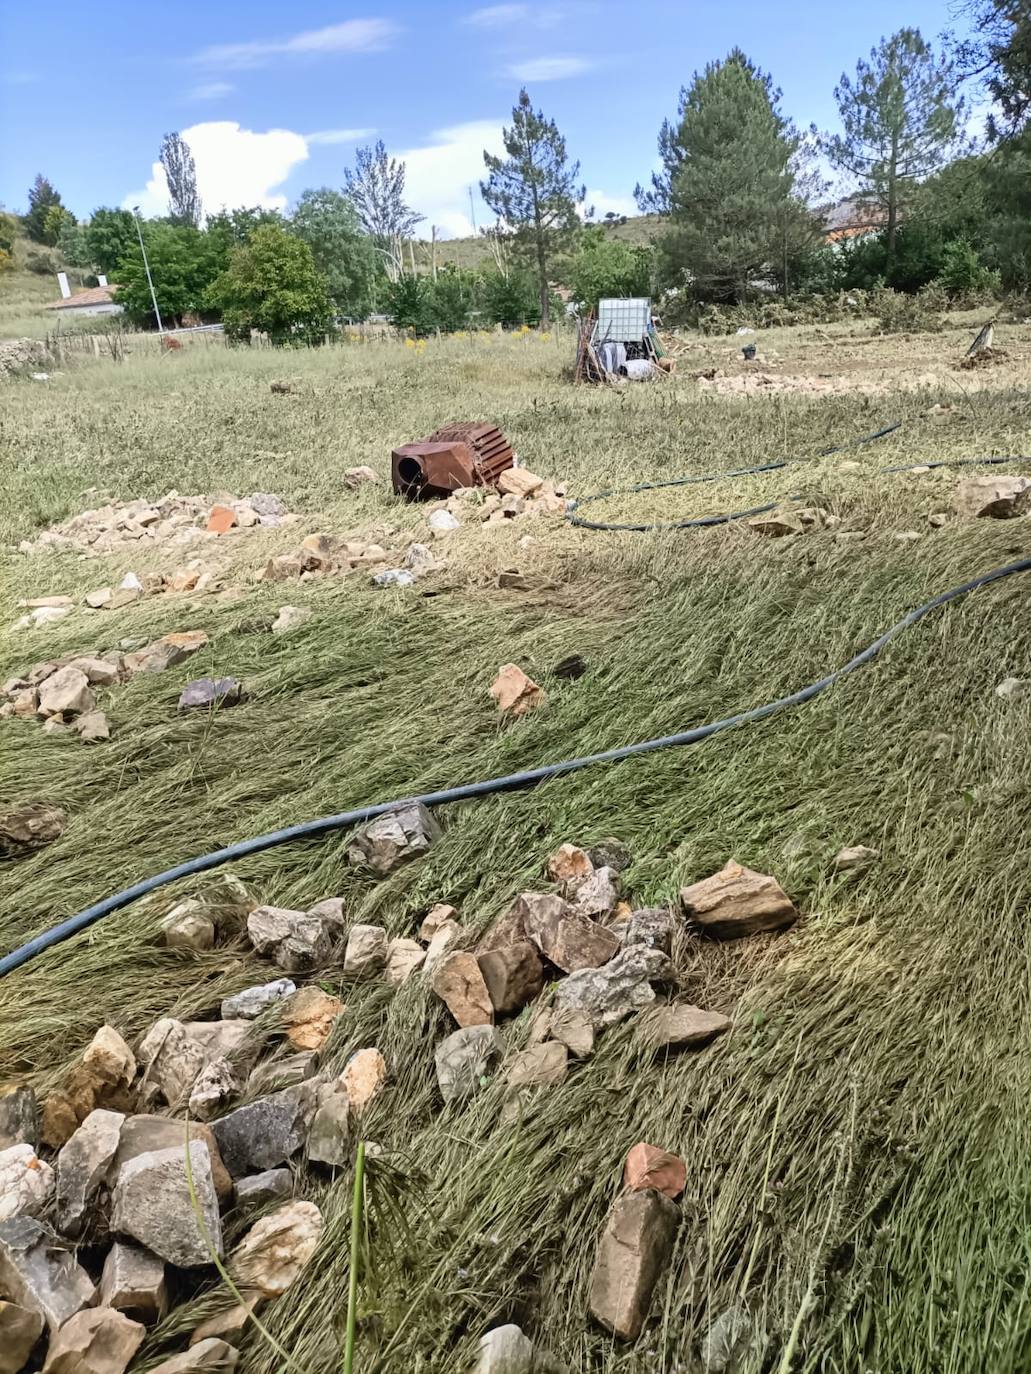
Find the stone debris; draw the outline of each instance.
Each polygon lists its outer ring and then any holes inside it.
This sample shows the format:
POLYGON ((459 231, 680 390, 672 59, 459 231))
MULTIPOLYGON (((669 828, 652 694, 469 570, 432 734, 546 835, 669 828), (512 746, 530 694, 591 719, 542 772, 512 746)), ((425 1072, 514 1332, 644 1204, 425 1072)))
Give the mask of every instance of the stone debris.
POLYGON ((299 1053, 275 1056, 262 1064, 252 1072, 248 1082, 249 1092, 259 1095, 279 1092, 306 1083, 314 1075, 317 1065, 317 1054, 312 1051, 303 1051, 299 1053))
POLYGON ((1028 685, 1026 680, 1014 677, 1007 677, 999 683, 995 689, 996 696, 1004 700, 1017 700, 1026 694, 1028 685))
POLYGON ((359 923, 351 927, 345 948, 343 968, 345 975, 358 979, 374 976, 384 970, 388 962, 389 944, 387 933, 384 928, 359 923))
POLYGON ((283 1004, 282 1017, 288 1040, 295 1049, 306 1051, 318 1051, 324 1048, 331 1034, 336 1020, 346 1008, 339 998, 326 993, 319 985, 311 984, 293 992, 283 1004))
POLYGON ((379 876, 386 876, 402 865, 423 855, 442 836, 441 828, 431 812, 421 803, 413 802, 379 816, 354 833, 347 851, 348 862, 353 866, 368 869, 379 876))
POLYGON ((39 1159, 33 1146, 24 1142, 0 1151, 0 1223, 18 1217, 35 1217, 41 1215, 47 1208, 55 1189, 54 1170, 44 1161, 39 1159))
POLYGON ((557 1010, 553 1008, 543 1008, 536 1013, 532 1023, 529 1044, 541 1043, 550 1038, 566 1046, 572 1056, 578 1059, 588 1058, 593 1052, 595 1036, 594 1026, 590 1018, 581 1010, 557 1010))
POLYGON ((108 740, 111 736, 110 726, 107 717, 103 712, 94 710, 78 718, 74 723, 74 729, 84 743, 96 743, 108 740))
POLYGON ((0 1374, 19 1374, 27 1363, 32 1350, 43 1331, 44 1321, 42 1314, 20 1306, 15 1303, 0 1299, 0 1374))
POLYGON ((225 708, 239 703, 243 698, 243 686, 237 679, 230 677, 213 678, 204 677, 189 682, 179 696, 178 707, 179 711, 192 709, 218 707, 225 708))
POLYGON ((142 1343, 147 1329, 123 1313, 106 1306, 79 1311, 63 1325, 51 1342, 42 1374, 122 1374, 142 1343))
POLYGON ((444 537, 461 527, 461 523, 448 509, 440 509, 432 512, 428 519, 428 524, 435 537, 444 537))
POLYGON ((263 1300, 260 1294, 254 1294, 242 1302, 209 1318, 197 1326, 191 1334, 189 1342, 190 1348, 213 1337, 230 1343, 239 1341, 256 1309, 263 1300))
POLYGON ((513 495, 524 498, 534 497, 544 486, 544 479, 524 468, 518 467, 513 467, 505 470, 499 476, 497 484, 498 490, 504 495, 513 495))
POLYGON ((774 538, 778 538, 802 533, 805 527, 797 515, 782 514, 777 512, 771 512, 752 518, 747 521, 748 528, 758 535, 774 538))
POLYGON ((188 1099, 197 1078, 209 1059, 202 1046, 186 1029, 184 1024, 172 1018, 162 1018, 148 1032, 140 1044, 138 1051, 140 1063, 144 1070, 145 1102, 162 1101, 174 1107, 188 1099))
POLYGON ((594 871, 594 866, 586 851, 570 843, 564 843, 547 859, 546 874, 551 881, 562 884, 587 879, 594 871))
POLYGON ((434 992, 445 1004, 460 1027, 493 1024, 493 1004, 476 955, 468 951, 456 951, 444 955, 432 970, 431 983, 434 992))
POLYGON ((214 1337, 201 1340, 187 1350, 149 1369, 148 1374, 232 1374, 239 1360, 239 1351, 225 1341, 214 1337))
POLYGON ((700 1354, 703 1368, 707 1374, 732 1374, 743 1366, 741 1362, 753 1353, 761 1357, 763 1341, 756 1329, 752 1317, 743 1306, 737 1305, 729 1308, 715 1318, 709 1327, 700 1345, 700 1354))
POLYGON ((61 1233, 74 1237, 79 1235, 88 1219, 90 1210, 117 1150, 125 1114, 98 1108, 90 1113, 59 1152, 57 1158, 57 1188, 56 1223, 61 1233))
POLYGON ((39 1141, 38 1107, 34 1090, 29 1085, 23 1085, 4 1094, 0 1099, 0 1152, 13 1145, 20 1144, 38 1145, 39 1141))
MULTIPOLYGON (((182 1153, 187 1132, 186 1123, 171 1117, 147 1114, 138 1114, 127 1117, 122 1128, 117 1151, 109 1168, 106 1182, 109 1187, 117 1186, 123 1168, 128 1162, 141 1156, 167 1150, 177 1149, 182 1153)), ((232 1196, 233 1182, 224 1164, 212 1129, 209 1125, 191 1121, 188 1128, 190 1142, 200 1142, 206 1147, 215 1193, 221 1205, 232 1196)))
POLYGON ((19 1307, 42 1316, 52 1336, 72 1316, 90 1303, 96 1287, 88 1274, 78 1263, 72 1251, 62 1245, 48 1228, 35 1218, 22 1216, 0 1223, 0 1293, 19 1307))
POLYGON ((533 1374, 538 1367, 534 1359, 534 1346, 517 1325, 504 1325, 487 1332, 480 1340, 474 1374, 533 1374))
POLYGON ((216 506, 208 496, 182 496, 173 491, 157 501, 138 500, 122 503, 113 503, 77 515, 46 530, 33 541, 25 540, 19 546, 20 552, 31 555, 63 550, 75 550, 93 557, 129 545, 144 547, 159 544, 188 545, 211 538, 228 516, 220 515, 210 529, 206 528, 217 511, 232 517, 226 529, 248 528, 259 525, 276 527, 286 522, 286 508, 278 498, 259 493, 247 498, 223 498, 216 506))
POLYGON ((517 1093, 524 1089, 556 1084, 565 1079, 568 1069, 568 1050, 565 1044, 557 1041, 548 1041, 520 1051, 514 1055, 509 1064, 505 1076, 508 1093, 517 1093))
POLYGON ((667 955, 671 954, 675 920, 672 911, 667 907, 653 907, 633 910, 619 933, 623 947, 639 944, 660 950, 667 955))
POLYGON ((361 465, 344 471, 344 483, 351 489, 356 489, 367 483, 379 483, 381 479, 374 469, 366 465, 361 465))
POLYGON ((546 694, 517 664, 509 663, 501 667, 496 678, 489 691, 496 702, 499 711, 515 717, 521 716, 545 703, 546 694))
POLYGON ((599 967, 607 963, 619 950, 619 938, 611 931, 577 911, 561 899, 537 894, 523 894, 522 900, 526 903, 525 926, 527 936, 550 962, 567 974, 582 969, 599 967))
POLYGON ((321 1100, 313 1119, 308 1138, 307 1151, 309 1161, 320 1163, 333 1167, 341 1167, 348 1163, 350 1156, 350 1128, 351 1120, 350 1105, 346 1094, 340 1088, 339 1083, 333 1083, 321 1092, 321 1100))
POLYGON ((67 814, 62 808, 42 802, 28 802, 0 814, 0 854, 11 854, 43 847, 58 840, 63 833, 67 822, 67 814))
POLYGON ((719 1013, 709 1012, 684 1002, 648 1009, 641 1016, 634 1030, 638 1039, 648 1047, 657 1050, 698 1048, 708 1043, 717 1036, 731 1030, 732 1020, 719 1013))
POLYGON ((309 622, 313 616, 313 611, 307 607, 286 605, 281 607, 276 618, 271 625, 272 634, 281 635, 290 633, 309 622))
POLYGON ((165 945, 170 948, 202 952, 214 948, 216 931, 215 925, 204 904, 195 899, 186 899, 175 906, 161 921, 159 926, 165 945))
POLYGON ((686 918, 702 932, 715 938, 739 938, 756 933, 781 930, 794 923, 799 915, 794 905, 774 878, 749 869, 731 859, 717 874, 680 890, 680 902, 686 918))
POLYGON ((686 1166, 683 1160, 674 1154, 641 1141, 629 1151, 626 1158, 624 1172, 624 1187, 630 1192, 640 1192, 652 1189, 675 1201, 683 1192, 686 1186, 686 1166))
POLYGON ((211 1129, 215 1137, 224 1164, 233 1178, 239 1178, 285 1164, 303 1146, 307 1133, 308 1100, 302 1087, 290 1088, 237 1109, 212 1123, 211 1129))
POLYGON ((669 1260, 680 1219, 679 1208, 667 1197, 656 1191, 627 1193, 616 1202, 607 1220, 600 1239, 590 1287, 589 1306, 593 1317, 619 1340, 633 1341, 639 1336, 646 1320, 655 1286, 669 1260))
POLYGON ((414 574, 416 578, 426 575, 436 570, 439 566, 437 560, 432 551, 425 545, 416 542, 411 544, 405 553, 403 560, 404 567, 414 574))
POLYGON ((643 945, 633 945, 622 950, 603 967, 580 970, 561 980, 556 987, 554 1005, 558 1011, 576 1011, 582 1013, 597 1030, 622 1020, 654 1002, 656 995, 651 984, 671 982, 674 971, 668 958, 660 951, 643 945))
POLYGON ((87 676, 79 669, 68 666, 59 669, 45 679, 40 688, 38 714, 45 717, 55 716, 66 717, 84 714, 93 710, 95 701, 87 676))
POLYGON ((863 845, 843 848, 835 857, 832 862, 833 869, 838 872, 850 871, 870 866, 879 858, 879 851, 863 845))
POLYGON ((359 1117, 382 1088, 387 1076, 387 1065, 381 1052, 374 1048, 364 1048, 352 1055, 338 1081, 342 1092, 346 1095, 354 1114, 359 1117))
POLYGON ((288 1168, 277 1168, 237 1180, 235 1187, 235 1199, 238 1207, 255 1208, 280 1199, 289 1195, 293 1186, 292 1174, 288 1168))
POLYGON ((421 923, 419 933, 419 939, 426 943, 430 943, 441 927, 450 924, 457 924, 459 917, 459 912, 454 906, 444 903, 438 903, 431 908, 421 923))
POLYGON ((455 922, 445 922, 435 933, 430 941, 427 949, 423 966, 423 974, 428 977, 451 945, 463 932, 461 926, 455 922))
POLYGON ((595 870, 585 878, 567 885, 567 896, 575 911, 589 917, 608 917, 615 911, 620 899, 620 887, 618 875, 615 870, 604 867, 595 870))
POLYGON ((479 970, 495 1016, 515 1013, 539 995, 543 988, 544 970, 536 946, 529 941, 523 940, 507 946, 501 946, 478 955, 479 970))
POLYGON ((492 1074, 504 1053, 504 1043, 497 1031, 491 1026, 475 1026, 457 1030, 438 1045, 435 1052, 435 1064, 437 1080, 442 1095, 446 1103, 462 1101, 476 1094, 492 1074))
POLYGON ((195 1211, 187 1180, 187 1147, 183 1145, 144 1153, 126 1161, 120 1168, 112 1196, 111 1230, 134 1239, 164 1260, 183 1269, 211 1264, 213 1252, 222 1255, 222 1235, 220 1214, 207 1147, 201 1140, 191 1139, 188 1148, 194 1195, 203 1221, 203 1230, 195 1211))
POLYGON ((1008 519, 1025 515, 1031 508, 1031 479, 1022 476, 984 475, 965 479, 959 483, 953 494, 953 508, 959 515, 974 518, 1008 519))
POLYGON ((257 1221, 232 1252, 228 1266, 234 1281, 243 1290, 255 1290, 267 1299, 281 1296, 297 1279, 314 1254, 322 1232, 323 1218, 317 1206, 309 1201, 294 1200, 257 1221))
POLYGON ((53 1149, 60 1149, 72 1135, 78 1126, 95 1108, 104 1107, 117 1111, 132 1111, 135 1103, 131 1087, 136 1071, 136 1060, 127 1044, 113 1027, 103 1026, 96 1033, 78 1065, 72 1069, 61 1088, 45 1100, 41 1114, 40 1140, 53 1149))
POLYGON ((188 1104, 191 1117, 201 1121, 209 1121, 231 1102, 239 1092, 241 1086, 232 1063, 226 1056, 219 1056, 208 1063, 202 1070, 195 1081, 191 1090, 188 1104))
POLYGON ((122 1311, 134 1320, 149 1325, 160 1321, 166 1313, 168 1304, 164 1261, 143 1247, 127 1242, 115 1241, 107 1255, 102 1272, 97 1298, 98 1305, 122 1311))
POLYGON ((270 906, 260 906, 250 912, 247 918, 247 934, 258 954, 270 956, 275 964, 287 973, 294 973, 314 970, 329 961, 333 948, 335 931, 323 918, 308 913, 270 906))
POLYGON ((389 941, 386 971, 387 981, 395 985, 403 984, 422 967, 427 957, 427 952, 417 941, 401 938, 389 941))

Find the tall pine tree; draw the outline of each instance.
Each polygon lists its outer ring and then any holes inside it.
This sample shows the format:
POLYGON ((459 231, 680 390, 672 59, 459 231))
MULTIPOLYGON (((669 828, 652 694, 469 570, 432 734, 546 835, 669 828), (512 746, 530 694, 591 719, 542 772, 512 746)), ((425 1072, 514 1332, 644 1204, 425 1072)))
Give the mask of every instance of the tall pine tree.
POLYGON ((756 67, 739 48, 722 61, 708 65, 681 94, 676 125, 666 120, 658 138, 664 169, 654 177, 651 191, 637 190, 640 207, 668 214, 671 226, 659 244, 666 276, 672 282, 689 285, 695 297, 719 301, 741 300, 752 282, 786 280, 786 267, 814 237, 813 218, 796 188, 796 164, 801 142, 791 122, 779 110, 780 95, 769 76, 756 67))
POLYGON ((502 132, 507 157, 502 158, 483 152, 488 178, 479 186, 485 202, 517 240, 532 250, 539 287, 542 326, 547 327, 549 319, 548 261, 560 241, 580 226, 577 205, 584 200, 585 188, 576 184, 579 176, 579 162, 568 164, 565 140, 553 120, 546 120, 542 112, 533 110, 527 90, 523 89, 513 110, 513 123, 502 132))
POLYGON ((60 207, 62 203, 60 195, 46 177, 38 173, 28 194, 28 210, 23 220, 26 232, 29 238, 39 243, 47 242, 46 219, 48 210, 55 206, 60 207))

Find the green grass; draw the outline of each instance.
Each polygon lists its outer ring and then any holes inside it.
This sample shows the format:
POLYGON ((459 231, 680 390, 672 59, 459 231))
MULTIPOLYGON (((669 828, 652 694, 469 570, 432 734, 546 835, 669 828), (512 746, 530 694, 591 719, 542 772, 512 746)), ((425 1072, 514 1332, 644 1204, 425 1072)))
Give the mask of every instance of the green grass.
MULTIPOLYGON (((275 849, 237 869, 263 899, 290 906, 341 894, 352 916, 409 936, 434 900, 455 902, 472 934, 540 878, 545 857, 560 841, 622 837, 636 857, 626 877, 635 904, 662 902, 733 857, 778 877, 804 914, 788 935, 725 945, 682 939, 678 959, 683 996, 734 1017, 734 1032, 701 1053, 653 1062, 621 1026, 515 1125, 501 1123, 498 1083, 461 1110, 439 1106, 432 1056, 450 1021, 424 986, 346 985, 339 967, 321 977, 348 1005, 328 1059, 377 1044, 392 1076, 362 1128, 387 1154, 370 1160, 355 1370, 461 1374, 485 1328, 512 1319, 581 1374, 681 1374, 698 1369, 697 1346, 711 1320, 744 1300, 768 1339, 740 1370, 792 1369, 850 1374, 1017 1374, 1031 1362, 1029 1166, 1027 775, 1028 700, 998 701, 995 683, 1031 672, 1026 584, 1015 578, 948 607, 902 637, 876 662, 806 707, 709 741, 448 809, 445 838, 422 863, 376 884, 347 870, 344 835, 275 849), (678 1151, 689 1164, 683 1226, 652 1324, 634 1347, 615 1346, 586 1317, 594 1245, 629 1147, 640 1139, 678 1151), (830 857, 855 842, 880 848, 881 862, 860 877, 833 877, 830 857)), ((686 381, 619 392, 568 385, 569 339, 432 343, 421 358, 389 344, 292 355, 192 347, 169 359, 141 346, 124 364, 69 364, 47 389, 18 381, 4 388, 3 445, 18 458, 6 474, 0 531, 5 546, 100 500, 165 492, 274 490, 305 517, 299 528, 223 540, 211 553, 240 597, 163 598, 0 638, 3 677, 51 654, 111 648, 120 639, 202 627, 212 644, 188 664, 103 694, 115 738, 93 749, 18 721, 0 722, 0 795, 56 800, 71 818, 55 846, 0 868, 0 931, 6 948, 104 895, 189 856, 298 820, 648 738, 753 706, 825 674, 930 595, 1031 550, 1027 520, 928 527, 956 475, 879 477, 883 464, 1027 449, 1026 392, 983 393, 971 420, 939 425, 925 411, 949 393, 719 400, 686 381), (810 461, 802 472, 669 493, 668 519, 806 484, 867 539, 764 541, 738 527, 659 537, 579 533, 557 520, 464 531, 444 548, 448 569, 412 592, 377 592, 359 575, 304 584, 251 584, 248 574, 310 529, 377 532, 397 546, 425 530, 424 514, 379 491, 347 492, 342 470, 367 461, 386 474, 391 445, 461 416, 496 419, 531 468, 567 480, 573 493, 795 454, 810 461), (507 728, 486 693, 500 662, 520 661, 549 691, 547 708, 507 728), (174 702, 186 679, 229 672, 248 681, 250 700, 210 719, 178 718, 174 702), (902 417, 902 430, 850 455, 863 470, 845 473, 818 449, 902 417), (266 629, 280 604, 311 604, 314 620, 282 640, 266 629), (532 592, 498 591, 496 572, 517 565, 535 582, 532 592), (571 651, 588 660, 584 678, 562 683, 549 670, 571 651)), ((0 1005, 0 1077, 51 1085, 105 1019, 135 1038, 160 1015, 206 1016, 224 996, 270 974, 241 939, 191 957, 158 946, 157 916, 199 882, 118 914, 5 980, 0 1005)), ((339 1369, 347 1308, 352 1177, 345 1171, 297 1184, 325 1210, 326 1235, 303 1280, 261 1319, 310 1374, 339 1369)), ((172 549, 150 559, 0 556, 6 627, 20 596, 77 591, 180 559, 172 549)), ((144 1358, 182 1347, 183 1333, 224 1299, 203 1295, 153 1333, 144 1358)), ((278 1371, 281 1359, 253 1332, 244 1340, 244 1371, 278 1371)), ((609 518, 638 518, 646 497, 607 501, 609 518)), ((511 1048, 525 1041, 526 1015, 504 1029, 511 1048)))

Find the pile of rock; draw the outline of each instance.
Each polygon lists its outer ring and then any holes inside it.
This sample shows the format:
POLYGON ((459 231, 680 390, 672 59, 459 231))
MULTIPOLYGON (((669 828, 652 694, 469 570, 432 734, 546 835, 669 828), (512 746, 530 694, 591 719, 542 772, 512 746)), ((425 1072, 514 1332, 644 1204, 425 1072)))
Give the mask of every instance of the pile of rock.
POLYGON ((446 500, 428 505, 428 522, 435 538, 447 535, 464 523, 475 521, 492 526, 503 525, 512 520, 552 514, 563 515, 567 509, 566 484, 542 478, 524 468, 514 467, 500 473, 495 491, 480 487, 459 489, 446 500), (451 519, 441 519, 443 512, 451 519))
POLYGON ((121 503, 112 503, 81 513, 44 531, 34 540, 22 541, 18 549, 27 555, 66 550, 96 555, 134 544, 147 546, 159 543, 185 545, 227 533, 261 526, 276 527, 298 520, 299 516, 288 513, 284 504, 278 497, 268 493, 255 493, 245 498, 221 498, 213 503, 212 498, 200 495, 186 496, 173 491, 156 501, 137 500, 121 503))
POLYGON ((182 662, 208 643, 208 636, 202 630, 168 634, 133 653, 109 652, 96 656, 76 656, 36 664, 23 675, 10 680, 0 687, 0 718, 43 718, 46 731, 59 732, 72 727, 86 743, 107 740, 111 734, 106 715, 96 708, 95 687, 112 687, 139 673, 156 673, 182 662))
MULTIPOLYGON (((305 537, 295 551, 272 557, 258 575, 260 580, 277 582, 297 579, 308 581, 327 574, 340 575, 354 571, 378 569, 396 557, 396 553, 373 541, 351 539, 330 533, 315 533, 305 537)), ((423 546, 413 545, 416 549, 423 546)))

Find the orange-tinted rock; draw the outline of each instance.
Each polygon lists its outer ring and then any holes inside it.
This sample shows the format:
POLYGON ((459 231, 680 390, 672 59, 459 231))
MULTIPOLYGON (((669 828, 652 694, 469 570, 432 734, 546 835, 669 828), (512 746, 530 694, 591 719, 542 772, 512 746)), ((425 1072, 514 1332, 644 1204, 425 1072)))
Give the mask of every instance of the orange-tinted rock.
POLYGON ((516 665, 510 663, 502 667, 490 689, 490 695, 496 700, 499 711, 516 716, 520 716, 542 705, 546 699, 544 691, 516 665))
POLYGON ((206 527, 209 533, 224 534, 238 523, 236 513, 231 507, 216 505, 211 510, 208 518, 206 527))
POLYGON ((792 924, 797 919, 798 911, 774 877, 754 872, 732 859, 716 874, 681 890, 680 898, 685 917, 705 933, 718 938, 736 938, 760 932, 780 930, 792 924))
POLYGON ((457 951, 443 956, 432 971, 432 986, 435 993, 444 1001, 459 1027, 493 1024, 493 1008, 488 989, 475 954, 469 951, 457 951))
POLYGON ((641 1141, 629 1151, 625 1162, 624 1185, 631 1193, 653 1189, 674 1200, 682 1194, 686 1185, 686 1164, 677 1156, 641 1141))
POLYGON ((594 867, 587 853, 582 849, 570 843, 563 843, 547 860, 547 875, 553 881, 559 883, 581 880, 590 876, 594 867))
POLYGON ((315 984, 304 987, 284 1000, 283 1021, 287 1028, 287 1038, 297 1050, 321 1050, 328 1040, 336 1019, 345 1009, 344 1004, 338 998, 326 993, 315 984))

